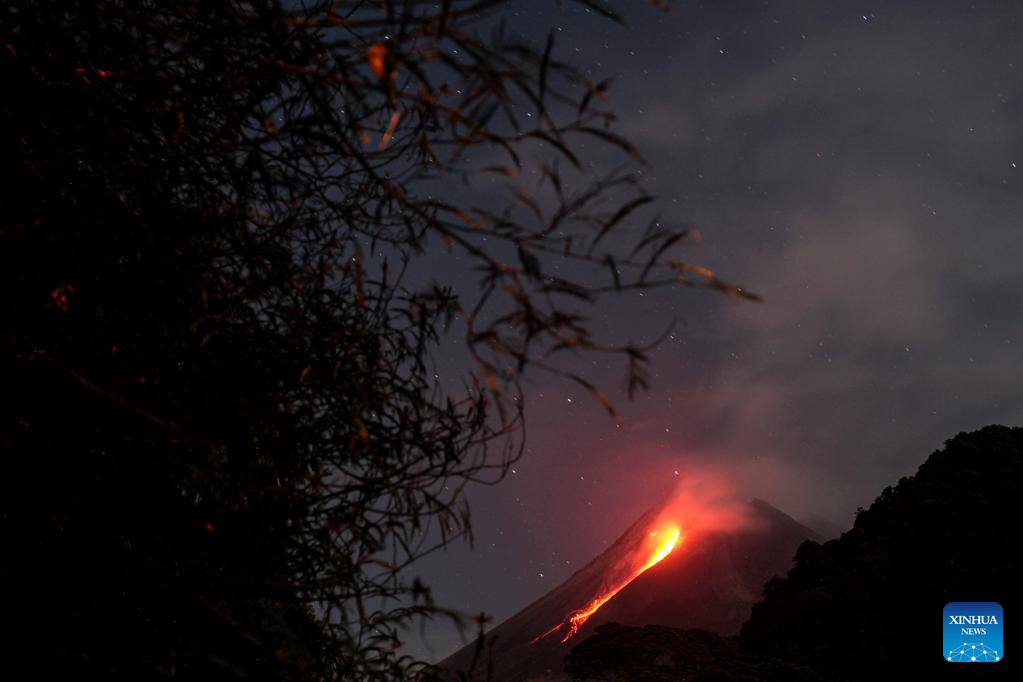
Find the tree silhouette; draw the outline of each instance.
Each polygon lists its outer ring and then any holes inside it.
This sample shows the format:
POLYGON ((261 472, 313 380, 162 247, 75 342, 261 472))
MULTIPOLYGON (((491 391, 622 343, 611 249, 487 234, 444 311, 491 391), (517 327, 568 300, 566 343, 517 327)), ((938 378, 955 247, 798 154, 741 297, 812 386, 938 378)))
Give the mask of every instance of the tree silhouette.
POLYGON ((1023 565, 1014 547, 1017 494, 1023 474, 1023 428, 989 426, 971 433, 962 433, 947 441, 944 448, 933 453, 914 475, 900 480, 896 486, 885 488, 871 506, 858 514, 853 528, 838 539, 821 544, 808 541, 798 550, 792 572, 765 585, 764 599, 755 606, 739 637, 744 651, 754 655, 802 661, 830 679, 871 680, 919 665, 912 652, 936 646, 920 623, 939 607, 980 590, 1004 600, 1017 593, 1014 586, 1023 565))
POLYGON ((557 373, 581 384, 614 413, 599 389, 560 368, 558 357, 576 352, 615 352, 625 356, 630 391, 645 386, 643 346, 605 346, 588 330, 585 307, 600 295, 665 285, 705 287, 755 299, 698 265, 671 259, 688 232, 647 216, 644 230, 633 227, 651 200, 637 180, 638 151, 609 128, 614 114, 598 107, 608 82, 593 83, 559 59, 552 38, 538 48, 504 31, 497 17, 507 3, 492 0, 210 3, 12 2, 0 8, 3 166, 0 266, 3 306, 4 448, 19 490, 7 512, 28 539, 14 563, 36 600, 26 628, 49 652, 38 664, 52 671, 113 677, 409 678, 418 665, 401 651, 398 631, 414 618, 449 614, 402 570, 421 555, 471 530, 464 485, 499 480, 521 448, 519 378, 525 370, 557 373), (475 367, 458 381, 437 378, 436 348, 453 334, 462 339, 475 367), (478 273, 478 288, 471 297, 421 270, 445 257, 478 273), (604 175, 576 149, 583 139, 622 153, 622 166, 604 175))
POLYGON ((697 682, 817 682, 822 679, 801 664, 743 655, 736 637, 725 637, 703 629, 682 629, 657 625, 625 626, 612 622, 602 625, 588 638, 574 648, 565 659, 565 670, 571 679, 583 682, 674 682, 678 680, 697 682))

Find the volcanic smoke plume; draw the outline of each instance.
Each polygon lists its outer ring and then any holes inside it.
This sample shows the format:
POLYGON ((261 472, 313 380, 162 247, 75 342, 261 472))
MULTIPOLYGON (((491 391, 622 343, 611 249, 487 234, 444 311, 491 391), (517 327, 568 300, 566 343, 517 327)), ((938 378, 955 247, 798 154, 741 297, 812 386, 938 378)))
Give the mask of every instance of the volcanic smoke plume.
POLYGON ((700 476, 689 481, 637 520, 612 546, 556 588, 486 634, 484 640, 470 644, 444 661, 440 667, 449 671, 469 671, 468 680, 485 679, 492 665, 494 682, 518 682, 530 676, 544 675, 546 680, 559 679, 564 656, 600 624, 613 621, 631 625, 659 624, 680 627, 702 627, 727 635, 737 631, 761 593, 763 583, 774 575, 787 573, 798 544, 817 535, 763 501, 741 502, 720 477, 700 476))

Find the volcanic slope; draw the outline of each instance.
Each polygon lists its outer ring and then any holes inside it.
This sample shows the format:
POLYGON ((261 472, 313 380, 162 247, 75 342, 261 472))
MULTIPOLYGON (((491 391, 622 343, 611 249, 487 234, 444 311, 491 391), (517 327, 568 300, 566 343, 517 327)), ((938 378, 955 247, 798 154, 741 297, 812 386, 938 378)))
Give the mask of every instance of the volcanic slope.
POLYGON ((577 634, 562 644, 566 626, 546 637, 537 638, 565 621, 566 617, 620 583, 621 566, 650 544, 650 530, 662 516, 661 504, 648 511, 605 551, 553 590, 485 634, 485 640, 471 643, 439 664, 443 671, 467 673, 464 679, 518 682, 536 676, 548 681, 560 679, 564 656, 602 623, 613 621, 628 625, 658 624, 686 628, 700 627, 726 635, 736 633, 749 616, 752 605, 760 598, 765 581, 776 575, 784 575, 791 566, 796 549, 804 540, 820 540, 816 533, 764 501, 754 500, 747 506, 746 521, 735 531, 683 531, 678 545, 660 561, 633 579, 581 624, 577 634))

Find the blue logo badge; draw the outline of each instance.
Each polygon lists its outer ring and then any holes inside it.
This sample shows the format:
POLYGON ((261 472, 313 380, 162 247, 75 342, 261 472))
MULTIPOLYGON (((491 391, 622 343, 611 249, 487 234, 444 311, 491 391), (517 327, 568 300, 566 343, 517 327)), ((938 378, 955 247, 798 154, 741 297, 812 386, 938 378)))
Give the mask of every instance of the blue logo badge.
POLYGON ((1003 651, 1002 606, 995 602, 949 602, 943 609, 943 657, 948 662, 997 662, 1002 659, 1003 651))

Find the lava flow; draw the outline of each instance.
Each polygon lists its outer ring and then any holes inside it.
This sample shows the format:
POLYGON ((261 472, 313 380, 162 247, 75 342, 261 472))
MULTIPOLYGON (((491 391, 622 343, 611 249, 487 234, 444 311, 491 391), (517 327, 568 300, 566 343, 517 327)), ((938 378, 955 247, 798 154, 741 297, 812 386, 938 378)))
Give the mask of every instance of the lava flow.
MULTIPOLYGON (((667 537, 655 546, 638 567, 634 568, 624 579, 593 599, 583 608, 570 612, 561 623, 534 638, 530 643, 532 644, 566 627, 561 643, 565 642, 577 632, 583 623, 621 590, 633 581, 644 572, 661 561, 671 553, 679 543, 681 538, 681 529, 672 527, 667 533, 667 537)), ((655 531, 649 535, 656 538, 659 533, 655 531)))

